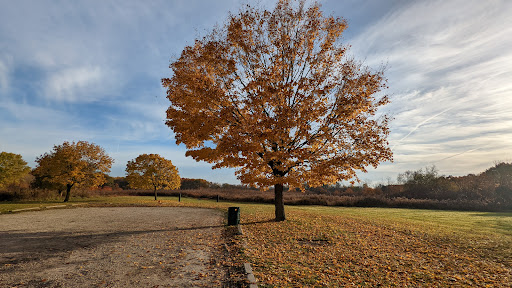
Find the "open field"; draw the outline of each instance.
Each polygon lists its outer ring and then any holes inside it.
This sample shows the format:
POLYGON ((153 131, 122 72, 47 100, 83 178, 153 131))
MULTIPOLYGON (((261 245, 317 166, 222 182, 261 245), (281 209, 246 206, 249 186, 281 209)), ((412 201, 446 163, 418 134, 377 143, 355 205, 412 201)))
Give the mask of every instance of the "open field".
MULTIPOLYGON (((87 202, 93 206, 141 205, 162 206, 190 206, 216 208, 226 211, 229 206, 241 206, 241 222, 247 244, 240 260, 250 262, 261 287, 376 287, 380 285, 389 287, 512 287, 512 213, 462 212, 403 209, 323 207, 319 206, 286 206, 288 221, 277 223, 273 221, 273 205, 223 202, 185 198, 179 204, 176 197, 161 197, 160 204, 149 197, 106 197, 78 200, 71 203, 87 202)), ((0 204, 0 211, 4 212, 15 207, 45 205, 44 203, 0 204)))

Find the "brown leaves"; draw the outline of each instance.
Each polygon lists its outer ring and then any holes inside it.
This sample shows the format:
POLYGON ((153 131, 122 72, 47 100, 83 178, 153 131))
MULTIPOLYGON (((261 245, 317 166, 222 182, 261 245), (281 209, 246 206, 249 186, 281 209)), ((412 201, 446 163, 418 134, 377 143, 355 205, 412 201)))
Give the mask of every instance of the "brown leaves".
POLYGON ((388 102, 386 96, 378 97, 378 92, 386 86, 383 72, 372 70, 345 56, 347 48, 339 43, 343 32, 347 25, 343 19, 323 16, 318 2, 307 7, 303 1, 287 1, 281 0, 273 11, 263 11, 247 6, 237 14, 231 15, 225 25, 184 49, 179 59, 170 65, 174 76, 162 80, 171 104, 167 111, 167 124, 175 133, 177 143, 184 143, 189 150, 187 154, 197 160, 216 164, 213 168, 238 167, 237 175, 243 183, 264 187, 279 184, 286 184, 295 187, 323 185, 352 178, 356 171, 392 158, 386 139, 388 133, 387 118, 377 121, 373 117, 378 108, 388 102))

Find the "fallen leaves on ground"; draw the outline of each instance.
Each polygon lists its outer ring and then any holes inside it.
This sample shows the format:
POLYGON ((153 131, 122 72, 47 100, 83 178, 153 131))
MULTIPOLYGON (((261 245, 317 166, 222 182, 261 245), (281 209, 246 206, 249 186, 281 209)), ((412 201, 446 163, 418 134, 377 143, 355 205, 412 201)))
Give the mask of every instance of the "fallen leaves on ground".
POLYGON ((275 222, 267 221, 274 216, 267 212, 245 214, 243 229, 249 245, 244 254, 252 263, 255 275, 260 283, 260 287, 453 287, 512 287, 512 278, 511 255, 492 255, 485 252, 485 245, 472 242, 453 236, 437 235, 431 231, 427 233, 416 227, 404 225, 383 225, 374 221, 354 218, 341 215, 330 215, 294 210, 286 222, 275 222))

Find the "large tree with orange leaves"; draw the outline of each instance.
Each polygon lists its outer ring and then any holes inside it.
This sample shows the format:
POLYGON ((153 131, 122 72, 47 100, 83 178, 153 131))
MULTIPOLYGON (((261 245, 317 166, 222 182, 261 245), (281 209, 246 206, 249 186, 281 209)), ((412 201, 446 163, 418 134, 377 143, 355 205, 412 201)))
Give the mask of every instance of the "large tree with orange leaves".
POLYGON ((262 187, 275 186, 275 221, 285 220, 283 193, 284 184, 292 187, 317 186, 355 178, 358 171, 370 166, 376 167, 380 162, 393 159, 386 139, 388 134, 388 116, 375 117, 378 107, 388 103, 388 97, 379 93, 386 86, 382 68, 375 71, 347 56, 347 46, 340 44, 342 33, 348 26, 343 19, 323 15, 317 2, 307 7, 303 2, 280 0, 273 11, 258 9, 247 5, 237 14, 230 15, 225 25, 215 30, 184 49, 179 58, 170 65, 173 73, 171 78, 162 79, 163 86, 167 88, 167 98, 172 102, 167 111, 167 125, 175 131, 177 144, 184 143, 188 149, 187 154, 197 160, 216 164, 212 168, 237 167, 236 174, 242 183, 262 187))
POLYGON ((96 187, 106 182, 105 174, 110 172, 113 160, 105 151, 102 147, 86 141, 79 141, 77 142, 65 142, 61 145, 54 145, 53 151, 44 154, 36 159, 37 166, 33 173, 44 181, 54 184, 62 185, 66 187, 66 194, 64 202, 69 201, 72 187, 80 186, 83 187, 96 187))

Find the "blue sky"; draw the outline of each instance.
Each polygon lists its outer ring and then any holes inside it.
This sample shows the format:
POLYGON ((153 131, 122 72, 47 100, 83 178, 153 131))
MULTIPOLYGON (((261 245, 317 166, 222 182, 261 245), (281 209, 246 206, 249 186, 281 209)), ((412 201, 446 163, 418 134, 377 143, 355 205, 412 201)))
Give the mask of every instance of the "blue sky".
MULTIPOLYGON (((185 157, 185 147, 175 145, 172 131, 164 125, 165 111, 169 104, 159 80, 172 74, 168 66, 171 60, 196 38, 206 34, 215 24, 221 24, 230 11, 235 12, 247 1, 227 0, 205 1, 194 0, 180 1, 22 1, 0 0, 0 150, 20 154, 33 167, 35 158, 65 141, 87 140, 102 146, 115 160, 111 175, 123 177, 126 162, 143 153, 157 153, 173 161, 182 177, 201 178, 220 183, 238 183, 232 169, 211 170, 210 165, 185 157)), ((366 174, 359 174, 362 180, 371 183, 394 181, 398 173, 435 164, 443 175, 462 175, 481 172, 498 161, 512 161, 512 12, 512 1, 486 0, 403 1, 399 0, 327 0, 321 1, 324 12, 348 19, 349 28, 344 35, 345 43, 352 45, 350 53, 375 69, 383 63, 387 64, 388 90, 392 102, 381 111, 394 116, 389 141, 394 153, 394 162, 384 164, 366 174)), ((276 1, 260 1, 260 5, 272 9, 276 1)))

